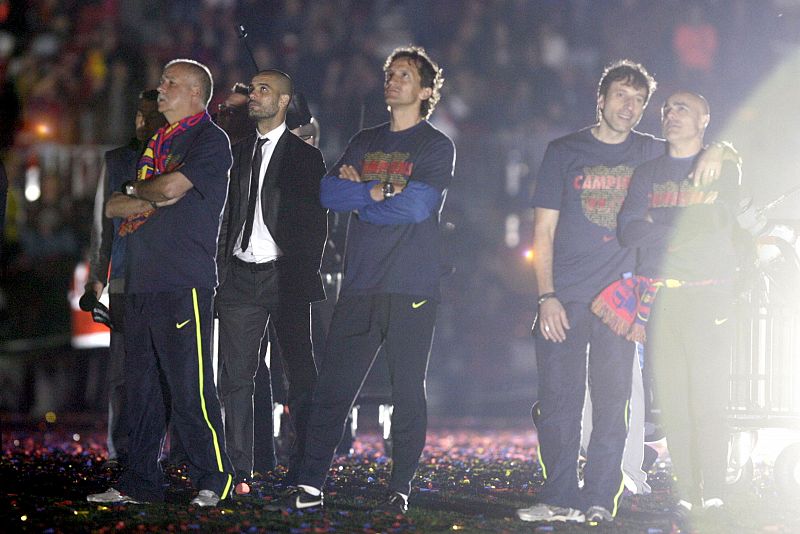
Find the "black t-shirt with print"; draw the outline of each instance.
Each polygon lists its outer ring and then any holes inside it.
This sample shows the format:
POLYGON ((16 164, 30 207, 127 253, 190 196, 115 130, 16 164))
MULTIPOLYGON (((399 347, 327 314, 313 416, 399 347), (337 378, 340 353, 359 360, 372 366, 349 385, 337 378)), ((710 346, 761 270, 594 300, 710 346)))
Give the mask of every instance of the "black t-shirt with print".
POLYGON ((554 288, 562 302, 589 302, 605 287, 626 272, 633 272, 635 265, 634 251, 620 246, 616 236, 617 216, 627 193, 629 183, 634 170, 638 165, 664 154, 665 142, 652 136, 633 131, 623 143, 609 144, 596 140, 589 127, 553 141, 549 144, 540 168, 532 204, 536 207, 559 210, 559 218, 554 240, 553 263, 554 288))
MULTIPOLYGON (((439 299, 442 268, 440 253, 439 211, 419 223, 381 225, 363 221, 356 212, 351 216, 348 228, 343 281, 340 295, 358 295, 381 293, 392 293, 439 299)), ((441 193, 440 210, 453 175, 455 152, 453 141, 425 120, 413 127, 399 132, 391 131, 388 123, 364 130, 355 135, 344 154, 328 174, 337 175, 341 166, 347 164, 355 166, 365 182, 375 180, 383 182, 405 183, 418 180, 441 193)))

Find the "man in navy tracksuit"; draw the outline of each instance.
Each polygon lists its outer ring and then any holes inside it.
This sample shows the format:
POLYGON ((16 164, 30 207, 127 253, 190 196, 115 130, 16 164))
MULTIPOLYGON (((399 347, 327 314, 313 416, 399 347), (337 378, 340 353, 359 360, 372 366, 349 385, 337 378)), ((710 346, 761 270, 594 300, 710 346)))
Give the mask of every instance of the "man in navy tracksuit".
POLYGON ((391 113, 390 122, 359 132, 321 185, 322 206, 340 212, 351 212, 344 263, 344 280, 329 331, 326 351, 315 392, 304 457, 298 478, 298 488, 271 510, 312 508, 323 505, 322 491, 337 443, 343 436, 345 420, 380 347, 385 349, 392 383, 392 430, 393 438, 392 471, 384 507, 394 511, 405 513, 411 485, 425 441, 427 425, 425 379, 433 334, 442 268, 439 247, 439 215, 453 172, 455 150, 452 141, 427 121, 438 99, 442 80, 441 71, 420 47, 396 49, 385 62, 385 99, 391 113))
POLYGON ((156 132, 139 161, 136 180, 124 183, 124 194, 117 193, 106 203, 107 212, 126 217, 120 227, 120 235, 127 235, 125 379, 128 393, 128 413, 131 419, 130 450, 127 466, 116 487, 88 497, 89 502, 154 502, 164 500, 163 475, 157 462, 166 425, 161 376, 169 389, 173 427, 185 449, 190 477, 200 493, 191 501, 194 506, 213 506, 230 495, 233 481, 233 468, 225 450, 224 434, 211 363, 211 341, 213 298, 217 282, 215 257, 217 241, 232 159, 228 136, 211 121, 206 109, 214 86, 207 67, 190 60, 176 60, 166 64, 159 87, 158 108, 170 123, 156 132), (143 202, 148 208, 141 212, 143 202))

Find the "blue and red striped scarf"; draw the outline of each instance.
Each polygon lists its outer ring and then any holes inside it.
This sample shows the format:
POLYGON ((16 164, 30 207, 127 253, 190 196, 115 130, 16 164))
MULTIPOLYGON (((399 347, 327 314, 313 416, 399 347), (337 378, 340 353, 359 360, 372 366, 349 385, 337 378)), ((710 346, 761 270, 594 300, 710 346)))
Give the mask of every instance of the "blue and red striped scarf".
MULTIPOLYGON (((206 110, 159 129, 148 142, 147 146, 137 164, 137 181, 142 181, 177 170, 183 161, 173 161, 170 149, 174 139, 191 128, 211 120, 206 110)), ((127 217, 120 227, 118 232, 121 237, 134 232, 154 213, 155 209, 149 209, 144 212, 127 217)))

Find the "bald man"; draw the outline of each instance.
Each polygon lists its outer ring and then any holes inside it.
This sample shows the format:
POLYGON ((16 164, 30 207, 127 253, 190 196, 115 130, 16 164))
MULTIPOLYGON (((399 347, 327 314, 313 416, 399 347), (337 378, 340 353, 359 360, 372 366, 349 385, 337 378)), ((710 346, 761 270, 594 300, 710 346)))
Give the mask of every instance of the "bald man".
POLYGON ((163 399, 168 392, 171 403, 171 425, 185 449, 191 480, 200 491, 191 504, 202 507, 215 506, 233 490, 233 469, 225 451, 223 426, 212 367, 211 344, 214 294, 217 282, 215 258, 218 233, 232 159, 228 136, 212 122, 206 110, 214 88, 210 71, 200 63, 185 58, 168 62, 163 71, 157 97, 158 108, 169 124, 156 131, 136 165, 136 176, 122 184, 122 191, 113 194, 106 204, 106 216, 120 218, 118 234, 127 238, 124 318, 126 329, 124 370, 130 422, 129 456, 126 468, 118 484, 104 492, 87 496, 90 502, 144 503, 164 501, 164 479, 158 460, 166 425, 166 410, 163 399), (170 389, 163 392, 162 382, 170 389))
MULTIPOLYGON (((701 95, 681 90, 668 97, 662 108, 662 132, 669 145, 667 154, 637 167, 618 219, 619 239, 624 247, 638 247, 637 273, 644 292, 654 299, 646 326, 646 352, 653 370, 677 486, 678 504, 675 512, 684 518, 693 509, 721 507, 725 483, 728 434, 725 422, 729 357, 734 333, 734 280, 737 261, 733 240, 740 173, 738 164, 725 162, 719 179, 705 186, 695 186, 688 177, 694 162, 704 149, 704 134, 710 120, 709 105, 701 95)), ((648 309, 640 305, 639 316, 648 309)))
MULTIPOLYGON (((216 308, 219 316, 220 396, 224 409, 227 449, 236 470, 236 493, 248 493, 254 465, 254 379, 256 373, 269 373, 269 369, 259 357, 261 346, 269 341, 267 325, 273 323, 289 384, 288 401, 290 419, 295 431, 295 440, 291 447, 287 484, 292 484, 302 456, 312 396, 317 376, 310 333, 310 303, 324 299, 325 295, 319 270, 327 232, 327 215, 319 200, 320 182, 326 171, 321 152, 288 130, 284 119, 293 94, 292 80, 279 70, 265 70, 256 74, 250 83, 248 115, 258 123, 256 130, 233 146, 234 162, 218 247, 218 260, 220 283, 216 308)), ((273 441, 271 431, 255 439, 273 441)), ((260 418, 271 417, 271 412, 257 414, 260 418)), ((268 466, 275 467, 273 454, 268 466)))

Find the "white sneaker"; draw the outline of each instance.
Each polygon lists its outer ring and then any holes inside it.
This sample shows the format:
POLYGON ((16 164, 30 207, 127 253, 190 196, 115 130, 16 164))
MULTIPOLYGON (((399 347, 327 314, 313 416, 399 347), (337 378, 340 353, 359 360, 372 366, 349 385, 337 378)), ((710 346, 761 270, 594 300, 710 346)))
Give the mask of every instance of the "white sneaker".
POLYGON ((219 495, 213 491, 204 489, 205 490, 200 490, 198 494, 191 502, 192 505, 202 507, 211 507, 215 506, 219 503, 220 499, 219 495))
POLYGON ((708 499, 703 499, 703 509, 706 510, 720 508, 724 506, 724 501, 720 498, 712 498, 708 499))
POLYGON ((91 494, 87 496, 87 501, 97 503, 109 503, 132 504, 146 504, 121 493, 113 487, 101 493, 91 494))
POLYGON ((550 521, 575 522, 582 523, 586 520, 584 514, 579 510, 566 507, 560 507, 543 503, 539 503, 527 508, 522 508, 517 510, 517 514, 520 520, 533 522, 538 521, 550 521))

